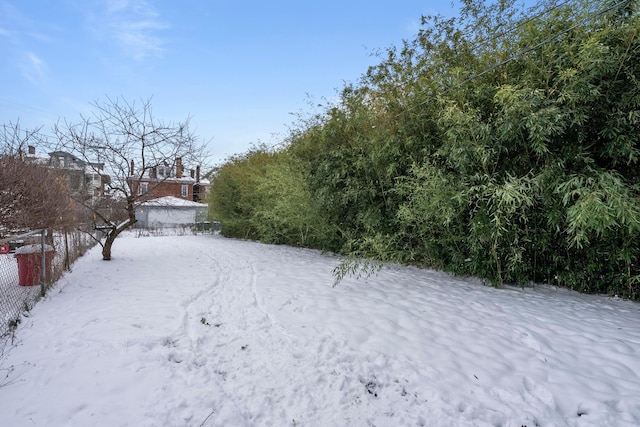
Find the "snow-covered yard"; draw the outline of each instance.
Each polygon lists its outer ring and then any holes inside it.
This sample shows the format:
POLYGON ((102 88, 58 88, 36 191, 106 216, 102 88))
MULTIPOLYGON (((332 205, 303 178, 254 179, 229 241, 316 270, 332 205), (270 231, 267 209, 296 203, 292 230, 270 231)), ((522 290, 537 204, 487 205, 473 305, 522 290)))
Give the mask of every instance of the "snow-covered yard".
MULTIPOLYGON (((25 306, 30 307, 40 293, 40 286, 19 286, 18 265, 13 253, 0 254, 0 337, 10 331, 9 324, 13 322, 20 314, 24 310, 25 306)), ((2 373, 0 370, 0 378, 2 373)))
POLYGON ((113 261, 101 262, 98 247, 79 260, 19 326, 16 345, 0 359, 0 426, 338 426, 640 426, 640 304, 600 296, 588 296, 545 287, 496 289, 428 270, 394 267, 366 280, 347 279, 334 289, 331 272, 339 260, 317 252, 234 240, 211 235, 137 238, 132 234, 115 241, 113 261))

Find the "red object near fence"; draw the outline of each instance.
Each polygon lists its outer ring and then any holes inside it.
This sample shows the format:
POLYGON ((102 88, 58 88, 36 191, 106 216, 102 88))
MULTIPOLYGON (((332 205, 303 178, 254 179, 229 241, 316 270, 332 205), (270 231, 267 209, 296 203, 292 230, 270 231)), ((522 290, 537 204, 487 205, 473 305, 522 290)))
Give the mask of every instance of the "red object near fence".
MULTIPOLYGON (((19 286, 31 286, 39 284, 41 279, 42 261, 42 251, 40 245, 28 245, 20 247, 16 250, 15 257, 18 263, 19 286)), ((52 261, 55 252, 52 247, 47 245, 45 248, 45 262, 46 278, 50 278, 52 261)))
POLYGON ((5 254, 9 253, 10 249, 10 248, 9 244, 0 244, 0 254, 5 254))

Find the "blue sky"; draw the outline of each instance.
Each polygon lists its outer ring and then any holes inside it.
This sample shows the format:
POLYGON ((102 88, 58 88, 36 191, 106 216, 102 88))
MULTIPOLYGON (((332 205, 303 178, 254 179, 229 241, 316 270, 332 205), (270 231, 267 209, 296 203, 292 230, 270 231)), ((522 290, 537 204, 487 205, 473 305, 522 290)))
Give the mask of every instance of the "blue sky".
POLYGON ((395 2, 363 0, 323 1, 289 0, 256 1, 228 0, 159 0, 0 0, 0 45, 1 63, 0 124, 19 121, 23 129, 43 125, 46 132, 59 117, 77 122, 81 113, 89 114, 91 101, 122 97, 129 101, 152 99, 154 115, 159 119, 178 122, 191 116, 191 126, 201 138, 208 141, 214 162, 223 161, 227 156, 246 151, 252 143, 274 144, 282 140, 296 113, 309 111, 308 103, 333 98, 345 82, 356 82, 369 66, 380 62, 371 54, 412 38, 417 33, 421 15, 440 13, 451 16, 452 8, 450 1, 399 0, 395 2))

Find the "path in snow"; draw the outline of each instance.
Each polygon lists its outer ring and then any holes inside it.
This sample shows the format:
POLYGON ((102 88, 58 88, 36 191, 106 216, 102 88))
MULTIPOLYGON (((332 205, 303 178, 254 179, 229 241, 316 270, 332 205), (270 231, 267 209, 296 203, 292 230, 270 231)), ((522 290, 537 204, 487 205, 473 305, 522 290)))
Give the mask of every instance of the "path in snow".
POLYGON ((496 289, 431 271, 394 267, 366 280, 346 280, 334 289, 331 272, 338 260, 313 251, 258 244, 210 236, 138 238, 126 236, 116 242, 113 262, 101 262, 98 249, 92 250, 26 318, 17 333, 20 344, 0 361, 0 369, 12 367, 9 384, 0 388, 0 426, 366 426, 549 426, 640 426, 640 305, 628 302, 540 287, 533 289, 496 289))

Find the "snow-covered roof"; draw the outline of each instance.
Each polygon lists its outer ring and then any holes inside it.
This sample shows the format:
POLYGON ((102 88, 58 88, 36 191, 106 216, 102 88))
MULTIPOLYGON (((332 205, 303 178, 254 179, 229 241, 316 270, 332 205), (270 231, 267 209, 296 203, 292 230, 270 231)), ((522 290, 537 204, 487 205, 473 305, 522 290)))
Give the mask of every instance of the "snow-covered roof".
POLYGON ((42 165, 48 165, 49 163, 50 158, 48 157, 40 156, 32 154, 27 154, 26 153, 25 158, 26 161, 42 165))
POLYGON ((141 206, 151 206, 174 207, 206 207, 209 205, 179 198, 172 196, 159 197, 161 198, 152 199, 142 203, 141 206))

